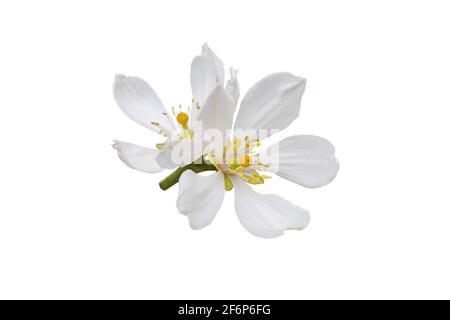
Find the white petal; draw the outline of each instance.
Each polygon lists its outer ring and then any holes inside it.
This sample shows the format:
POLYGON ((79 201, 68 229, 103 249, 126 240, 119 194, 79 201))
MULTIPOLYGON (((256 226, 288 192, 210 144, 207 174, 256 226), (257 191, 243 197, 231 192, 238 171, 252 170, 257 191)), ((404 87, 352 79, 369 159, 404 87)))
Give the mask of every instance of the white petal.
POLYGON ((282 140, 276 145, 264 152, 261 152, 260 159, 263 163, 269 162, 271 165, 271 170, 280 176, 291 181, 306 187, 311 188, 319 187, 328 184, 333 180, 337 173, 340 165, 334 155, 334 147, 330 142, 323 138, 310 135, 298 135, 292 136, 282 140))
POLYGON ((244 227, 252 234, 259 237, 268 238, 272 238, 277 237, 283 234, 285 230, 293 229, 300 230, 305 228, 308 224, 310 220, 310 216, 308 211, 293 204, 277 195, 269 194, 260 194, 255 191, 245 182, 239 178, 233 178, 235 193, 235 206, 238 218, 244 227))
POLYGON ((189 218, 190 226, 194 229, 200 229, 207 226, 212 222, 221 206, 224 198, 224 179, 222 173, 216 173, 206 176, 196 174, 190 170, 186 170, 181 176, 179 182, 179 195, 177 201, 177 207, 180 213, 185 214, 189 218))
POLYGON ((189 128, 193 128, 195 123, 195 120, 196 122, 198 117, 199 111, 200 110, 197 106, 193 105, 192 105, 190 109, 189 119, 188 126, 189 128))
POLYGON ((255 130, 264 129, 268 130, 267 137, 271 135, 270 129, 281 130, 285 128, 298 116, 302 97, 305 87, 307 81, 303 78, 297 77, 289 73, 275 73, 264 78, 257 83, 250 89, 242 100, 240 109, 236 119, 235 128, 244 130, 253 129, 255 130))
POLYGON ((160 151, 156 159, 157 163, 163 168, 168 169, 172 169, 177 167, 186 165, 191 163, 202 156, 202 150, 201 145, 197 147, 194 146, 193 141, 189 140, 177 140, 171 142, 168 140, 165 145, 160 151))
POLYGON ((227 92, 234 102, 234 103, 236 107, 239 98, 240 92, 239 83, 237 79, 238 70, 231 68, 230 70, 230 74, 231 78, 227 82, 227 84, 225 90, 227 92))
POLYGON ((222 136, 225 140, 227 130, 231 130, 235 105, 229 95, 227 94, 222 86, 217 86, 211 93, 205 103, 200 109, 197 119, 197 121, 201 122, 203 132, 210 130, 215 130, 222 134, 222 136))
POLYGON ((171 118, 167 115, 166 110, 159 98, 151 87, 142 79, 135 77, 129 77, 122 75, 117 75, 115 81, 113 88, 114 96, 117 103, 124 113, 133 120, 147 128, 159 133, 161 129, 151 123, 159 123, 160 127, 168 131, 169 133, 175 130, 175 127, 171 118))
POLYGON ((219 84, 223 87, 224 81, 224 70, 222 61, 218 58, 206 43, 202 48, 202 52, 201 55, 194 58, 191 65, 191 76, 190 74, 193 98, 202 105, 203 105, 212 90, 219 84))
POLYGON ((112 145, 114 149, 116 149, 119 157, 125 164, 131 168, 144 172, 149 173, 154 173, 159 172, 163 170, 156 161, 156 158, 158 154, 158 150, 142 147, 131 143, 115 140, 113 145, 112 145))
POLYGON ((156 163, 157 161, 158 165, 165 169, 172 169, 177 167, 180 165, 173 161, 173 158, 172 153, 175 145, 174 143, 172 144, 167 141, 165 145, 159 152, 156 158, 156 163))

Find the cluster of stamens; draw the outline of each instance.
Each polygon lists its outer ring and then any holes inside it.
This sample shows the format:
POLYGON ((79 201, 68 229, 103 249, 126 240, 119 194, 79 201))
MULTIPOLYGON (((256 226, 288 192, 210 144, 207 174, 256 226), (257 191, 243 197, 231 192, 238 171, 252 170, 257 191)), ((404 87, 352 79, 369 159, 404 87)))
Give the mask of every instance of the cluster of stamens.
POLYGON ((217 155, 212 151, 208 153, 208 159, 218 170, 222 171, 226 178, 230 175, 235 175, 250 184, 262 184, 267 179, 272 177, 259 172, 267 171, 270 165, 262 163, 259 159, 259 154, 253 149, 262 145, 259 139, 251 140, 246 135, 243 139, 236 137, 228 140, 223 150, 222 154, 217 155))
MULTIPOLYGON (((189 120, 190 120, 189 114, 191 114, 192 108, 196 108, 197 112, 200 110, 200 104, 192 98, 192 104, 186 108, 184 108, 180 105, 178 105, 178 112, 176 111, 176 107, 174 106, 171 107, 173 117, 175 118, 180 127, 178 137, 181 139, 193 140, 193 130, 189 128, 190 124, 189 120)), ((159 122, 153 121, 149 123, 156 127, 160 130, 158 133, 165 137, 169 137, 171 133, 161 126, 159 122)), ((161 150, 165 145, 165 143, 159 143, 155 146, 161 150)), ((166 112, 162 112, 163 116, 169 117, 169 114, 166 112)))

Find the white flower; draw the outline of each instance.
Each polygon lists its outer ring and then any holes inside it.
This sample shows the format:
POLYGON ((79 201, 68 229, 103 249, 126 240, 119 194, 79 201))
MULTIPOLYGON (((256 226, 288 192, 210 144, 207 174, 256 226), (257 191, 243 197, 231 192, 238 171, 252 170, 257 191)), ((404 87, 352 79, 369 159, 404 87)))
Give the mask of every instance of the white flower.
MULTIPOLYGON (((212 108, 216 101, 225 93, 234 99, 238 98, 239 90, 236 74, 232 69, 232 77, 228 82, 224 90, 224 70, 222 61, 217 57, 206 43, 202 49, 201 55, 194 58, 191 65, 191 74, 190 78, 193 97, 191 105, 187 108, 173 107, 168 112, 152 88, 143 79, 121 75, 117 75, 113 88, 115 100, 123 112, 133 120, 145 127, 163 136, 165 141, 156 145, 156 149, 148 148, 126 142, 115 140, 113 146, 117 151, 120 158, 127 166, 137 170, 149 173, 159 172, 165 168, 169 169, 174 168, 179 164, 173 162, 171 156, 173 150, 179 143, 190 144, 194 134, 194 124, 199 112, 203 109, 212 108)), ((201 156, 201 150, 192 150, 198 154, 193 154, 192 158, 196 159, 201 156)))
MULTIPOLYGON (((303 229, 308 225, 310 218, 308 211, 297 206, 277 195, 258 193, 251 188, 249 184, 263 184, 269 177, 264 173, 271 171, 284 178, 308 188, 320 187, 331 182, 337 173, 339 165, 334 155, 334 148, 331 143, 320 137, 305 135, 292 136, 281 141, 277 144, 258 154, 255 150, 261 143, 253 134, 243 135, 241 131, 252 130, 283 130, 298 116, 302 95, 305 88, 306 80, 288 73, 276 73, 266 77, 254 85, 243 98, 233 129, 234 133, 228 139, 224 148, 217 148, 208 151, 206 158, 217 168, 216 172, 208 176, 197 174, 190 170, 186 170, 179 179, 179 194, 177 202, 177 209, 189 218, 190 226, 194 229, 203 228, 212 222, 224 199, 225 190, 235 189, 235 208, 240 222, 253 235, 266 238, 281 236, 288 229, 303 229), (278 150, 278 157, 270 157, 268 150, 278 150), (271 159, 276 161, 268 164, 264 159, 271 159)), ((218 96, 213 108, 200 113, 198 120, 203 122, 203 128, 216 128, 221 130, 224 137, 231 128, 234 110, 230 105, 235 98, 226 93, 218 96)))
POLYGON ((303 229, 308 225, 310 217, 308 212, 277 195, 258 193, 251 188, 250 184, 262 184, 271 177, 266 172, 272 172, 284 178, 308 188, 320 187, 331 182, 336 175, 339 167, 332 144, 323 138, 307 135, 291 136, 260 152, 262 130, 267 138, 275 131, 284 130, 298 115, 306 80, 285 72, 272 74, 262 79, 249 90, 243 99, 233 127, 233 118, 239 96, 239 85, 237 79, 237 72, 231 69, 231 77, 225 87, 223 63, 205 43, 201 55, 194 58, 191 68, 192 105, 185 111, 181 106, 168 113, 152 88, 144 81, 135 77, 117 76, 114 86, 114 96, 119 106, 131 119, 163 136, 167 140, 158 144, 156 149, 142 147, 126 142, 116 141, 113 145, 122 161, 131 168, 150 173, 158 172, 165 168, 173 168, 180 164, 173 160, 179 146, 192 147, 193 139, 201 138, 201 147, 179 168, 159 184, 165 190, 179 181, 178 210, 189 218, 190 226, 194 229, 203 228, 212 222, 223 202, 225 191, 235 190, 235 206, 238 217, 244 227, 253 235, 268 238, 277 237, 289 229, 303 229), (208 145, 204 142, 206 132, 218 132, 220 137, 208 145), (212 169, 213 174, 201 176, 198 172, 212 169), (206 163, 190 163, 198 158, 206 163))

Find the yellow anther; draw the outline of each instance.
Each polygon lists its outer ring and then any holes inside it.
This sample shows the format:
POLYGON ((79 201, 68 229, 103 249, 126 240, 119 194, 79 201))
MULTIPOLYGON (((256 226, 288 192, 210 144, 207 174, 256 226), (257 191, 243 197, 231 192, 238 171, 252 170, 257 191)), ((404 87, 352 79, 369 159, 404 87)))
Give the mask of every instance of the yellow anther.
POLYGON ((238 150, 236 149, 239 149, 241 145, 241 140, 237 138, 232 141, 233 146, 233 150, 236 151, 238 150))
POLYGON ((253 147, 257 147, 261 146, 261 143, 259 139, 252 141, 246 143, 246 147, 247 149, 253 147))
POLYGON ((184 129, 188 130, 188 125, 187 125, 189 120, 189 116, 185 113, 183 112, 179 112, 176 117, 177 121, 182 127, 184 129))
POLYGON ((158 143, 157 145, 156 143, 156 148, 159 150, 163 149, 165 145, 165 143, 158 143))
POLYGON ((243 164, 241 164, 245 167, 249 167, 251 164, 251 157, 247 154, 245 154, 243 158, 244 158, 243 160, 243 164))
POLYGON ((246 181, 251 184, 263 184, 264 182, 264 181, 260 176, 257 176, 253 177, 247 177, 246 181))
POLYGON ((160 134, 165 137, 169 136, 168 135, 162 128, 159 132, 159 134, 160 134))

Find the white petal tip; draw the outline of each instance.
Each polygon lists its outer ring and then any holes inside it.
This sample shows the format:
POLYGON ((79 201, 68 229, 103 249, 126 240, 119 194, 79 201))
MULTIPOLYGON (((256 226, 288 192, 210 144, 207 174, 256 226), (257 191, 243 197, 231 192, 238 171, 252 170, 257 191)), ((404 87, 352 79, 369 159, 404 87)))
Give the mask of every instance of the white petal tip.
POLYGON ((235 80, 236 79, 238 75, 238 71, 239 71, 238 69, 230 68, 230 76, 232 80, 235 80))
POLYGON ((297 81, 299 85, 300 86, 304 87, 305 86, 307 81, 306 78, 298 77, 299 76, 294 76, 297 81))
POLYGON ((298 224, 290 226, 283 231, 277 236, 274 237, 277 237, 285 234, 285 231, 301 231, 307 228, 310 222, 311 218, 309 211, 305 211, 301 221, 298 222, 298 224))
POLYGON ((308 225, 303 225, 305 226, 297 226, 286 229, 288 231, 301 231, 305 229, 308 225))
POLYGON ((123 82, 126 78, 127 77, 123 74, 117 74, 116 73, 115 78, 113 85, 113 92, 115 93, 118 88, 123 84, 123 82))
POLYGON ((125 79, 127 77, 123 74, 116 74, 115 77, 115 81, 117 81, 125 79))
POLYGON ((200 230, 210 225, 211 223, 201 225, 193 223, 192 224, 191 220, 189 224, 191 229, 196 230, 200 230))
POLYGON ((298 225, 292 227, 287 230, 298 230, 296 231, 304 230, 309 225, 311 220, 311 216, 308 210, 304 214, 303 221, 298 224, 298 225))
POLYGON ((210 47, 209 47, 208 43, 206 43, 202 46, 202 50, 201 55, 203 57, 208 57, 212 58, 216 57, 214 53, 210 47))
POLYGON ((299 86, 305 86, 307 81, 306 78, 300 77, 288 72, 279 72, 279 74, 285 74, 292 78, 299 86))

